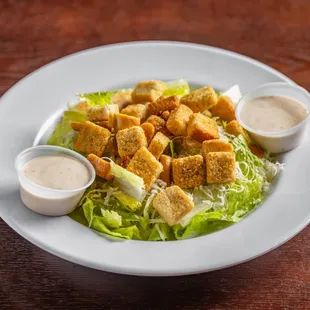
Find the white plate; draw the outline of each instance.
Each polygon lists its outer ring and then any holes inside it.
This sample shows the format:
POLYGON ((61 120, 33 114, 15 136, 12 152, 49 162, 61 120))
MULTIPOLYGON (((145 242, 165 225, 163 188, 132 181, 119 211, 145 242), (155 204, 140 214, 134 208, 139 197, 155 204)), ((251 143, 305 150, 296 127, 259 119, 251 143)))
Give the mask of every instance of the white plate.
POLYGON ((141 80, 153 78, 168 80, 185 77, 191 84, 202 85, 210 84, 221 91, 239 83, 242 93, 263 83, 278 81, 292 82, 280 73, 258 62, 234 53, 215 48, 185 43, 159 42, 142 42, 115 45, 97 48, 75 54, 56 61, 33 73, 19 82, 0 99, 0 142, 1 148, 0 159, 0 214, 4 221, 26 239, 45 250, 75 263, 103 270, 126 274, 145 275, 177 275, 197 273, 228 267, 248 260, 263 254, 280 245, 292 237, 306 226, 310 218, 310 162, 308 158, 310 151, 308 132, 303 142, 298 148, 284 156, 286 167, 274 185, 275 189, 263 204, 241 222, 219 232, 186 241, 158 242, 127 241, 123 242, 113 242, 101 237, 67 217, 53 218, 37 215, 23 206, 19 197, 17 176, 13 166, 13 160, 20 151, 32 145, 35 138, 46 119, 51 118, 43 127, 36 142, 42 142, 58 117, 56 111, 65 107, 65 103, 78 92, 86 92, 130 86, 141 80))

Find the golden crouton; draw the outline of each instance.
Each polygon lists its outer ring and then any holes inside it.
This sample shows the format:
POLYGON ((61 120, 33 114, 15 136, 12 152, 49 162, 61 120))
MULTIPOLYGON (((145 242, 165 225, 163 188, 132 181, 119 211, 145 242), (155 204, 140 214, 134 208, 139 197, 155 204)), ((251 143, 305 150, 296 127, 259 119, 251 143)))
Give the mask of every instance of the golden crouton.
POLYGON ((117 130, 120 130, 128 128, 135 126, 139 126, 140 124, 140 119, 135 117, 124 114, 114 114, 115 120, 115 125, 114 125, 117 130))
POLYGON ((163 170, 160 175, 160 179, 164 181, 168 186, 171 184, 171 165, 172 159, 170 156, 162 155, 161 154, 159 162, 163 165, 163 170))
POLYGON ((153 201, 153 206, 161 216, 168 224, 170 226, 177 224, 185 215, 192 211, 194 207, 194 203, 193 202, 180 187, 176 186, 167 187, 164 191, 159 192, 156 196, 153 201))
POLYGON ((253 154, 260 158, 263 158, 264 156, 264 150, 262 149, 257 145, 253 144, 249 144, 249 148, 253 154))
POLYGON ((141 127, 143 130, 147 140, 148 145, 150 143, 155 133, 155 129, 154 126, 150 123, 143 123, 141 126, 141 127))
POLYGON ((227 96, 220 96, 217 103, 211 110, 213 116, 215 117, 219 117, 220 119, 221 120, 229 122, 235 119, 235 107, 233 103, 229 97, 227 96))
POLYGON ((87 158, 90 161, 94 168, 97 175, 107 180, 111 180, 113 177, 110 172, 111 167, 109 162, 106 161, 93 154, 89 154, 87 158))
POLYGON ((144 132, 142 128, 137 126, 136 126, 129 128, 118 131, 116 135, 116 138, 118 150, 120 157, 130 156, 135 154, 140 148, 144 146, 147 147, 147 141, 144 132))
POLYGON ((79 132, 76 140, 74 145, 74 149, 79 152, 87 154, 91 154, 92 153, 100 157, 102 157, 104 153, 105 148, 107 144, 111 134, 109 130, 105 128, 99 126, 87 120, 82 128, 79 132))
POLYGON ((98 107, 93 107, 87 111, 87 118, 88 120, 93 122, 105 120, 108 120, 109 114, 112 113, 119 113, 119 108, 117 104, 111 104, 107 105, 98 107))
POLYGON ((208 110, 206 110, 202 112, 202 114, 210 118, 212 118, 212 113, 208 110))
POLYGON ((252 141, 251 140, 246 130, 239 124, 237 120, 231 120, 233 121, 229 122, 225 128, 226 132, 233 135, 237 137, 237 136, 242 135, 244 138, 247 144, 248 144, 252 141))
POLYGON ((209 86, 207 86, 193 91, 181 98, 181 104, 184 104, 191 108, 193 112, 203 112, 203 111, 211 109, 212 107, 216 105, 218 99, 216 94, 213 88, 209 86))
POLYGON ((85 123, 83 122, 71 122, 71 128, 76 131, 80 131, 83 127, 85 123))
POLYGON ((171 132, 176 136, 182 136, 186 135, 186 130, 187 124, 191 115, 193 114, 192 110, 188 107, 186 105, 180 104, 178 108, 177 108, 171 112, 166 125, 169 131, 171 132))
POLYGON ((202 154, 201 153, 202 144, 199 142, 189 137, 184 137, 184 138, 181 145, 181 149, 179 153, 179 157, 185 157, 190 156, 202 154))
POLYGON ((195 114, 191 115, 188 123, 187 131, 187 135, 191 137, 191 138, 200 142, 202 142, 205 140, 214 139, 218 139, 219 137, 219 133, 217 125, 215 121, 210 118, 199 113, 193 113, 195 114))
POLYGON ((207 140, 202 143, 202 155, 205 156, 210 152, 233 152, 233 148, 232 144, 229 143, 218 139, 214 139, 212 140, 207 140))
POLYGON ((148 106, 148 104, 132 104, 121 110, 121 113, 124 114, 138 118, 142 121, 146 118, 148 106))
POLYGON ((151 80, 147 81, 143 81, 137 84, 131 96, 134 103, 147 102, 152 102, 154 101, 162 95, 165 90, 166 86, 165 86, 164 82, 157 80, 151 80))
POLYGON ((163 119, 167 121, 170 115, 170 112, 168 111, 164 111, 161 116, 162 116, 163 119))
POLYGON ((127 105, 132 104, 132 98, 131 100, 132 90, 122 90, 124 91, 120 91, 112 95, 111 102, 118 105, 120 110, 127 106, 127 105))
POLYGON ((135 174, 140 177, 144 180, 145 189, 149 191, 152 185, 159 176, 163 169, 162 164, 158 162, 154 156, 144 147, 141 147, 135 154, 129 163, 127 170, 135 174))
POLYGON ((199 186, 203 184, 205 179, 205 173, 203 157, 200 155, 191 156, 182 158, 172 159, 172 170, 173 180, 174 184, 182 188, 188 188, 195 187, 199 186))
POLYGON ((211 152, 206 154, 206 165, 207 183, 212 183, 233 182, 236 180, 235 165, 235 152, 211 152))
POLYGON ((71 108, 72 111, 85 112, 87 112, 91 107, 91 105, 85 100, 84 100, 80 102, 71 108))
POLYGON ((147 123, 151 123, 154 127, 156 132, 159 131, 160 131, 165 127, 166 123, 166 121, 160 117, 155 115, 151 115, 146 121, 147 123))
POLYGON ((170 139, 166 136, 160 132, 157 132, 153 139, 152 140, 148 148, 149 151, 153 154, 156 159, 159 159, 160 155, 162 154, 169 143, 170 141, 170 139))
POLYGON ((165 111, 171 111, 175 109, 179 106, 179 98, 176 96, 165 97, 161 96, 155 101, 149 104, 149 113, 153 115, 159 115, 161 114, 165 111))

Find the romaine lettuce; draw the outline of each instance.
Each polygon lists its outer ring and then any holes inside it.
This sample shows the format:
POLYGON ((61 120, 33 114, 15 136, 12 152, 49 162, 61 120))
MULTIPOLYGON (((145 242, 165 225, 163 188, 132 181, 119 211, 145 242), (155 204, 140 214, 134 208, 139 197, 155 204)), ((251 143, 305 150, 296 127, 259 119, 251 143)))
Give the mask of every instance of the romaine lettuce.
POLYGON ((103 92, 85 93, 80 94, 76 95, 82 99, 86 99, 86 100, 90 105, 95 106, 102 106, 107 105, 112 103, 111 100, 113 94, 117 92, 115 91, 107 91, 103 92))
POLYGON ((179 80, 170 81, 165 83, 166 87, 166 89, 163 95, 164 96, 174 96, 172 95, 179 96, 183 96, 189 93, 190 92, 190 88, 188 83, 187 81, 183 79, 179 79, 179 80))
POLYGON ((48 145, 55 145, 71 149, 73 149, 73 144, 76 137, 76 132, 71 128, 71 124, 73 121, 80 122, 85 122, 87 118, 85 113, 76 111, 65 111, 64 114, 63 118, 60 124, 57 125, 52 134, 48 139, 47 142, 48 145))

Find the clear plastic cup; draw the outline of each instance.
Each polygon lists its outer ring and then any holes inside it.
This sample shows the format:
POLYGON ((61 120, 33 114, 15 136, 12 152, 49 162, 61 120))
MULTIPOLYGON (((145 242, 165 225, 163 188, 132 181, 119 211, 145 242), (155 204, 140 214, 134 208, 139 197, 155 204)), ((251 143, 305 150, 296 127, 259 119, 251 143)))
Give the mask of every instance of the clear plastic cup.
POLYGON ((236 110, 236 118, 243 128, 245 128, 249 133, 252 139, 263 148, 271 153, 282 153, 293 149, 300 144, 305 133, 310 114, 309 115, 310 107, 310 94, 303 88, 294 84, 292 84, 281 82, 270 83, 264 84, 250 91, 243 96, 237 105, 236 110), (295 126, 286 130, 275 132, 266 132, 255 130, 244 123, 240 115, 242 108, 250 101, 261 96, 285 96, 296 100, 304 106, 308 113, 305 119, 295 126))
POLYGON ((94 168, 86 158, 74 151, 62 147, 43 145, 41 146, 37 146, 26 149, 18 155, 15 161, 15 167, 18 174, 20 185, 20 192, 23 203, 30 209, 43 215, 56 216, 66 215, 74 210, 85 191, 93 182, 96 176, 94 168), (34 158, 49 155, 65 155, 79 160, 89 170, 90 179, 85 185, 79 188, 67 190, 53 189, 41 186, 31 181, 23 174, 22 169, 25 164, 34 158))

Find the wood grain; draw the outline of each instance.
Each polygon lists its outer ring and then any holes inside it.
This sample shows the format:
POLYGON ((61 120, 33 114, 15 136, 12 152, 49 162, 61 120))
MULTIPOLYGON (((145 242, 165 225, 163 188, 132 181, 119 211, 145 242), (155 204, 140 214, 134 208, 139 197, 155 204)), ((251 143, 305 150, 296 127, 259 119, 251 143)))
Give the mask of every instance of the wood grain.
MULTIPOLYGON (((0 95, 25 75, 55 59, 83 49, 111 43, 138 40, 173 40, 194 42, 220 47, 241 53, 261 61, 279 70, 310 91, 310 1, 290 0, 275 1, 219 0, 157 1, 137 0, 78 1, 0 0, 0 95)), ((142 278, 117 275, 96 271, 72 264, 42 251, 19 236, 0 220, 0 309, 7 309, 235 309, 310 309, 310 227, 281 247, 253 261, 228 269, 201 275, 173 278, 142 278)))

